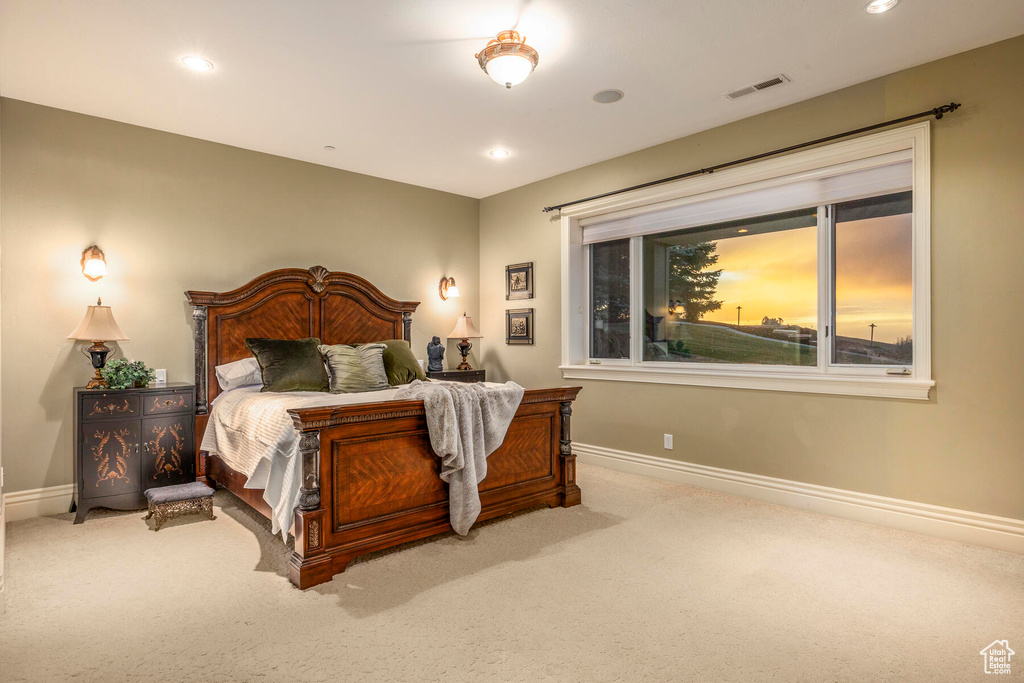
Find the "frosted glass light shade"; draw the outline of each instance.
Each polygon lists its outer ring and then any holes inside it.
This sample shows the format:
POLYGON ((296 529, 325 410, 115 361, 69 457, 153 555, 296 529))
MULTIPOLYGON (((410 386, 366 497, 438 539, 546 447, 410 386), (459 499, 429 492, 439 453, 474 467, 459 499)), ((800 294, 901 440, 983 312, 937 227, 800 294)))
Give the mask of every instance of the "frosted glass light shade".
POLYGON ((493 81, 508 88, 521 83, 532 73, 534 67, 530 60, 520 55, 504 55, 491 59, 486 66, 486 72, 493 81))
POLYGON ((476 329, 473 323, 472 318, 464 313, 458 320, 453 330, 447 337, 451 339, 459 339, 482 338, 482 334, 476 329))
POLYGON ((107 272, 105 262, 99 259, 93 258, 87 260, 83 268, 83 273, 88 277, 97 279, 107 275, 107 272))
POLYGON ((99 299, 97 305, 88 307, 85 317, 79 326, 68 336, 68 340, 95 341, 118 341, 129 339, 119 327, 113 317, 109 306, 103 306, 99 299))
POLYGON ((455 285, 451 285, 448 289, 448 298, 456 298, 460 297, 460 293, 458 287, 455 285))

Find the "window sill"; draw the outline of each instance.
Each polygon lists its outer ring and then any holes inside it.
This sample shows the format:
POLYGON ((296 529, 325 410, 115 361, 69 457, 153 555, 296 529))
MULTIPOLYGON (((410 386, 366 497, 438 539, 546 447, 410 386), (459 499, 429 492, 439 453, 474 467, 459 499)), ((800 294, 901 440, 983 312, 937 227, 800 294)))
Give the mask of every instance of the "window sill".
POLYGON ((761 373, 746 371, 726 371, 689 368, 683 370, 605 365, 570 365, 559 367, 565 379, 599 380, 699 386, 855 396, 923 400, 927 400, 935 381, 893 376, 846 376, 787 373, 761 373))

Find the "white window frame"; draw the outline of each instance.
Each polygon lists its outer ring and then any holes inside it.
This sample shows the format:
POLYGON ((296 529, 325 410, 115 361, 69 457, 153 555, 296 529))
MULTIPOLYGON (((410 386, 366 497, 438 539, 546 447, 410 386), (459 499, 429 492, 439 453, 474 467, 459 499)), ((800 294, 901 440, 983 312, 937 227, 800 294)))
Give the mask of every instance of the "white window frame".
MULTIPOLYGON (((709 174, 577 204, 561 210, 562 329, 561 370, 565 379, 589 379, 927 400, 934 382, 931 377, 930 261, 930 122, 924 122, 709 174), (892 375, 893 366, 831 365, 831 349, 825 338, 825 325, 831 327, 831 290, 819 296, 818 365, 814 367, 777 366, 742 364, 658 362, 642 361, 644 323, 642 295, 642 238, 631 237, 631 353, 629 359, 589 359, 589 265, 582 224, 629 217, 717 197, 735 195, 782 183, 784 178, 813 177, 834 166, 859 162, 870 165, 871 158, 908 150, 913 164, 913 362, 908 375, 892 375)), ((831 281, 831 260, 824 207, 818 207, 818 288, 831 281)))

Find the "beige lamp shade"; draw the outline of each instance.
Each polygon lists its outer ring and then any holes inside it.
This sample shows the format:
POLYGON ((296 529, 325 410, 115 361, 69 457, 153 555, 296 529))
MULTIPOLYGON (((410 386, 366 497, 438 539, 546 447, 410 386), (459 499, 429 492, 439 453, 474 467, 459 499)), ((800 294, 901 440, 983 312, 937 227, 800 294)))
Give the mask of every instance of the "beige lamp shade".
POLYGON ((455 327, 447 338, 456 339, 482 338, 482 334, 476 329, 473 323, 472 318, 464 313, 458 320, 455 327))
POLYGON ((68 340, 97 341, 118 341, 129 339, 119 327, 113 317, 109 306, 103 306, 98 298, 97 305, 88 307, 85 317, 79 326, 68 336, 68 340))

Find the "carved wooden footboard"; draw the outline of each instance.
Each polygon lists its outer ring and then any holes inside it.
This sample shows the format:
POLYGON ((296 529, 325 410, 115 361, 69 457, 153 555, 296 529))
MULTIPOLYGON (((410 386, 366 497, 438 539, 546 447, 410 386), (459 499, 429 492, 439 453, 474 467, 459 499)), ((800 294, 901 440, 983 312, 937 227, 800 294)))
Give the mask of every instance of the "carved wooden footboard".
MULTIPOLYGON (((386 403, 289 411, 301 436, 303 478, 299 508, 295 514, 295 548, 288 571, 292 582, 303 589, 329 580, 358 556, 450 530, 447 487, 439 476, 441 462, 430 446, 422 401, 399 401, 386 403)), ((575 455, 571 452, 570 429, 571 404, 580 388, 527 390, 501 447, 488 458, 488 472, 480 487, 482 510, 479 521, 538 506, 572 506, 580 503, 580 490, 575 481, 575 455)))
MULTIPOLYGON (((329 580, 358 556, 450 530, 447 486, 440 478, 440 461, 430 445, 422 401, 390 401, 381 403, 289 410, 300 439, 302 482, 294 523, 295 547, 289 570, 291 582, 303 589, 329 580)), ((237 289, 221 293, 192 291, 185 293, 194 308, 197 394, 196 401, 197 477, 223 486, 266 516, 269 511, 259 491, 244 488, 246 477, 200 451, 210 403, 219 391, 214 367, 249 356, 245 343, 247 337, 291 339, 313 336, 328 344, 358 344, 394 338, 410 339, 412 314, 419 302, 392 300, 363 278, 317 266, 309 269, 284 269, 266 273, 237 289)), ((488 474, 480 486, 482 509, 479 521, 538 506, 573 506, 581 502, 570 438, 571 406, 579 387, 527 390, 502 444, 487 460, 488 474)))

